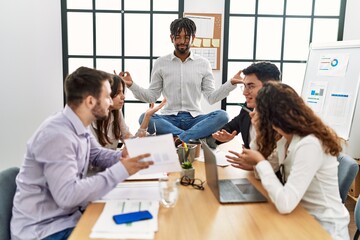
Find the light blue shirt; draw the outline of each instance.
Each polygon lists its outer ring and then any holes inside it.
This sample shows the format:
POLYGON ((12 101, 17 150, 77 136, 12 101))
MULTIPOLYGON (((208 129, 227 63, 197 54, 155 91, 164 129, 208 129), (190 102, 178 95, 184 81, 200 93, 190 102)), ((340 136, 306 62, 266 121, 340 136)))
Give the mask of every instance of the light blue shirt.
POLYGON ((157 59, 152 70, 150 87, 147 90, 141 87, 134 82, 129 89, 131 90, 136 98, 142 101, 150 103, 154 102, 159 98, 161 94, 168 100, 161 113, 167 115, 176 114, 181 111, 189 112, 194 117, 202 113, 201 108, 201 96, 203 95, 209 104, 213 104, 228 96, 230 92, 236 88, 236 85, 232 85, 230 81, 223 84, 219 89, 215 89, 215 83, 210 63, 207 59, 199 55, 194 54, 191 52, 189 57, 183 62, 172 53, 157 59))
POLYGON ((40 239, 62 230, 76 225, 81 215, 79 208, 85 207, 89 201, 97 200, 114 188, 120 182, 130 176, 120 161, 121 152, 102 148, 93 136, 70 107, 65 106, 64 110, 45 120, 28 142, 24 161, 16 180, 17 190, 14 199, 13 216, 11 222, 11 231, 12 239, 40 239), (86 177, 89 161, 95 166, 109 167, 103 172, 91 177, 86 177))

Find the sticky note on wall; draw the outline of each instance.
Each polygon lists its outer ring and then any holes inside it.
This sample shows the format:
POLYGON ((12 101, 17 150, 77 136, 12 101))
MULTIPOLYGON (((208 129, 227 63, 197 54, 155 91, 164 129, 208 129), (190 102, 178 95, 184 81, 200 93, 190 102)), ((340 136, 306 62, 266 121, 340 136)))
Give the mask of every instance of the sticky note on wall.
POLYGON ((203 47, 210 47, 210 39, 203 39, 203 47))
POLYGON ((195 38, 193 44, 193 46, 197 47, 201 47, 201 41, 202 43, 201 39, 195 38))
POLYGON ((220 39, 212 39, 212 46, 215 47, 220 47, 220 39))

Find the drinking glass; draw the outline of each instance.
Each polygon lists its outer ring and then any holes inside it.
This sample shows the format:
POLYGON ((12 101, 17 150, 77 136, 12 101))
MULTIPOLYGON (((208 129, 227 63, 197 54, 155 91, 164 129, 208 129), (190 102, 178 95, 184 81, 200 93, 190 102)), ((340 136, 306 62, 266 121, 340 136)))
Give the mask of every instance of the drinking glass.
POLYGON ((173 208, 176 204, 178 198, 179 192, 179 186, 180 180, 177 178, 173 178, 169 177, 167 178, 160 178, 159 181, 159 189, 161 201, 161 204, 166 208, 173 208))

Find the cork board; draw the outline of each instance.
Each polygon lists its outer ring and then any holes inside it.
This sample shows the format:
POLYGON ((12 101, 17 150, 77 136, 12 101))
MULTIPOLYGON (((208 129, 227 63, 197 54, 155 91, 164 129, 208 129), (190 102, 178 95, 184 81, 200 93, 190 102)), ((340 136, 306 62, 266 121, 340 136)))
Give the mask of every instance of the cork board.
POLYGON ((221 41, 222 19, 222 14, 202 13, 184 13, 184 17, 189 18, 195 22, 197 29, 196 36, 192 45, 192 51, 197 54, 201 55, 209 60, 213 70, 220 70, 220 63, 221 41))

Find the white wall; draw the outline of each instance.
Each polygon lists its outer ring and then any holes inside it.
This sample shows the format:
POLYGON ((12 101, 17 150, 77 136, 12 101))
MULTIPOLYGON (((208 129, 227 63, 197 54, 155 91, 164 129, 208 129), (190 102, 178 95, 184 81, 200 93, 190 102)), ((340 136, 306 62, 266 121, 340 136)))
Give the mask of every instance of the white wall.
POLYGON ((359 29, 358 24, 360 21, 360 16, 359 12, 360 8, 360 1, 358 0, 347 0, 346 14, 345 17, 344 38, 342 39, 347 40, 359 40, 360 38, 360 27, 359 29))
POLYGON ((1 0, 0 5, 0 57, 1 89, 0 100, 2 113, 0 120, 1 131, 0 146, 0 170, 13 166, 20 166, 23 160, 27 140, 46 117, 62 108, 63 104, 61 30, 60 1, 38 0, 1 0))
MULTIPOLYGON (((61 12, 60 1, 38 0, 1 0, 0 5, 0 56, 1 90, 0 99, 2 114, 0 120, 1 131, 0 146, 1 153, 0 170, 13 166, 20 166, 25 150, 26 142, 42 121, 51 114, 61 109, 63 105, 62 66, 61 12)), ((356 25, 360 20, 359 10, 360 4, 359 0, 347 0, 347 9, 344 34, 344 40, 360 39, 360 30, 356 25)), ((223 13, 224 0, 185 0, 185 12, 223 13)), ((213 71, 218 87, 221 83, 222 71, 213 71)), ((204 107, 209 110, 220 108, 221 103, 204 107)))
MULTIPOLYGON (((218 13, 223 14, 224 12, 224 0, 185 0, 184 3, 184 12, 187 13, 218 13)), ((204 112, 210 112, 221 108, 221 102, 216 103, 212 105, 208 104, 206 100, 202 99, 202 103, 201 105, 204 112)), ((220 70, 213 70, 213 74, 216 82, 216 88, 220 87, 222 83, 222 70, 221 72, 222 64, 222 59, 221 57, 220 66, 220 70)), ((221 54, 222 56, 223 47, 221 47, 221 54)), ((222 25, 224 25, 224 20, 222 19, 222 25)), ((222 37, 221 39, 223 39, 223 36, 222 37)), ((223 43, 222 41, 221 46, 223 43)), ((221 17, 223 18, 224 16, 221 17)), ((223 35, 223 31, 222 34, 223 35)))

